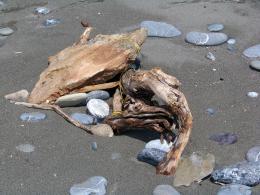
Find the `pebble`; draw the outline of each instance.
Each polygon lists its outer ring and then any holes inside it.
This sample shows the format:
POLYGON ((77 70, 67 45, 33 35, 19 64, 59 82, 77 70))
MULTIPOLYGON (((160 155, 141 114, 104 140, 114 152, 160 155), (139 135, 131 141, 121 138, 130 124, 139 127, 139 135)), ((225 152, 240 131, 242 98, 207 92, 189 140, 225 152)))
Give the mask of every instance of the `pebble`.
POLYGON ((215 170, 212 174, 212 179, 217 182, 220 183, 224 183, 228 184, 233 183, 240 184, 248 186, 254 186, 259 184, 260 182, 260 162, 250 162, 244 161, 238 163, 215 170))
POLYGON ((70 195, 105 195, 106 193, 106 187, 108 182, 107 179, 101 176, 95 176, 90 178, 84 182, 83 183, 75 184, 70 188, 70 195))
POLYGON ((206 56, 206 58, 212 61, 215 61, 216 59, 214 55, 210 52, 208 52, 206 56))
POLYGON ((97 91, 92 91, 86 94, 86 103, 91 99, 97 99, 106 100, 110 98, 110 94, 106 91, 102 90, 95 90, 97 91))
POLYGON ((89 125, 97 123, 97 119, 90 115, 81 113, 73 113, 71 116, 71 118, 79 122, 84 125, 89 125))
POLYGON ((0 27, 0 35, 4 36, 8 36, 12 34, 13 34, 14 31, 10 28, 8 27, 0 27))
POLYGON ((163 140, 163 143, 161 143, 160 139, 156 139, 156 140, 149 141, 145 146, 145 148, 153 148, 158 149, 165 152, 169 152, 172 146, 172 142, 171 142, 168 144, 166 140, 163 140))
POLYGON ((247 161, 252 162, 260 162, 260 146, 256 146, 248 150, 247 154, 246 152, 246 157, 247 161))
POLYGON ((153 37, 175 37, 181 35, 181 33, 177 28, 170 24, 164 22, 148 21, 144 21, 139 25, 143 28, 146 28, 148 31, 148 36, 153 37))
POLYGON ((177 187, 178 186, 189 186, 195 181, 199 182, 204 178, 211 174, 213 172, 215 164, 215 156, 209 153, 207 154, 197 153, 199 152, 194 152, 190 157, 182 158, 179 164, 175 174, 174 177, 173 185, 177 187))
POLYGON ((16 149, 22 152, 29 153, 34 151, 35 149, 36 148, 32 145, 30 144, 23 144, 16 146, 16 149))
POLYGON ((211 46, 218 45, 222 44, 226 42, 228 38, 226 34, 222 33, 212 33, 194 32, 189 32, 186 36, 186 41, 192 44, 203 46, 211 46))
POLYGON ((235 43, 236 45, 236 40, 232 38, 228 40, 227 43, 227 49, 232 52, 236 50, 236 48, 235 43))
POLYGON ((34 9, 34 13, 37 14, 45 15, 51 12, 50 11, 48 8, 44 7, 38 7, 34 9))
POLYGON ((152 148, 146 148, 144 149, 138 153, 137 158, 140 161, 145 162, 154 166, 157 166, 164 158, 166 154, 167 153, 158 149, 152 148))
POLYGON ((29 95, 29 92, 27 90, 23 89, 21 90, 20 90, 16 92, 5 95, 5 99, 13 101, 18 101, 25 102, 27 99, 29 95))
POLYGON ((208 30, 212 32, 216 32, 220 31, 224 29, 224 25, 219 23, 215 23, 213 24, 209 24, 208 26, 208 30))
POLYGON ((250 67, 253 69, 260 71, 260 61, 256 60, 255 61, 251 61, 250 63, 250 67))
POLYGON ((246 49, 247 50, 244 50, 243 54, 247 57, 251 58, 255 58, 260 57, 260 44, 256 44, 258 45, 255 45, 246 49))
POLYGON ((60 106, 61 107, 68 107, 79 106, 86 105, 86 100, 87 94, 85 93, 74 93, 76 94, 71 94, 62 96, 57 99, 55 103, 56 104, 60 106))
POLYGON ((211 115, 211 116, 215 114, 216 110, 215 112, 215 109, 211 108, 209 108, 205 111, 210 115, 211 115))
POLYGON ((253 98, 257 98, 259 94, 256 92, 249 92, 248 91, 247 96, 253 98))
POLYGON ((30 113, 24 113, 20 115, 20 119, 23 121, 30 122, 38 122, 42 120, 46 119, 46 117, 47 117, 45 113, 37 112, 32 112, 30 113))
POLYGON ((229 184, 231 185, 226 185, 221 187, 217 194, 218 195, 250 195, 252 194, 251 189, 252 188, 244 185, 236 184, 229 184))
POLYGON ((46 19, 43 23, 43 24, 45 27, 49 27, 56 26, 56 25, 61 23, 61 20, 59 19, 46 19))
POLYGON ((90 130, 94 135, 106 137, 113 137, 114 133, 112 127, 107 124, 96 124, 98 125, 94 125, 90 127, 90 130))
POLYGON ((153 192, 153 195, 180 195, 180 194, 176 189, 169 185, 160 185, 156 186, 156 187, 153 192))
POLYGON ((89 100, 87 104, 87 108, 90 114, 96 117, 100 118, 104 118, 109 115, 109 106, 105 101, 98 99, 93 99, 89 100))
POLYGON ((218 142, 219 145, 227 145, 236 143, 238 139, 238 136, 234 133, 230 133, 220 132, 222 133, 217 133, 210 136, 209 139, 213 141, 218 142))
POLYGON ((121 158, 121 154, 119 153, 112 153, 111 156, 112 161, 113 160, 120 159, 121 158))
POLYGON ((97 151, 97 143, 96 142, 92 142, 91 144, 91 148, 93 151, 97 151))

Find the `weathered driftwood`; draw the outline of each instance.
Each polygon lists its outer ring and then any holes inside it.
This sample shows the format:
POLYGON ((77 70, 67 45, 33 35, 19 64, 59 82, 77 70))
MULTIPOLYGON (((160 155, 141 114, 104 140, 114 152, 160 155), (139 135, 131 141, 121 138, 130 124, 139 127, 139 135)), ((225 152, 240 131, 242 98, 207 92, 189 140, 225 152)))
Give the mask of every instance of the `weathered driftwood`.
POLYGON ((101 84, 93 85, 86 86, 82 88, 74 90, 73 92, 78 93, 88 92, 96 90, 101 90, 114 88, 118 86, 119 85, 119 81, 115 82, 113 82, 105 83, 101 84))
POLYGON ((102 84, 113 78, 124 71, 128 66, 129 61, 134 60, 139 50, 147 35, 146 29, 140 29, 128 34, 102 35, 98 35, 93 39, 88 41, 91 28, 87 28, 85 32, 82 35, 79 41, 72 46, 65 49, 56 54, 55 56, 49 57, 49 66, 41 73, 39 81, 36 84, 29 97, 28 102, 37 104, 46 103, 52 104, 59 97, 82 88, 88 85, 102 84))
POLYGON ((117 133, 121 133, 127 127, 147 128, 167 135, 169 140, 173 139, 171 133, 175 127, 175 123, 172 116, 177 116, 177 124, 179 129, 179 133, 176 141, 170 152, 168 152, 167 157, 158 165, 157 170, 158 173, 167 175, 174 174, 183 151, 188 141, 191 132, 192 124, 192 116, 185 97, 178 89, 180 82, 174 77, 166 74, 157 68, 149 71, 140 71, 129 70, 121 76, 121 86, 123 93, 125 96, 122 107, 122 113, 110 116, 106 119, 106 123, 112 126, 112 127, 117 133), (159 107, 151 105, 151 99, 155 94, 162 99, 167 104, 166 108, 159 107))

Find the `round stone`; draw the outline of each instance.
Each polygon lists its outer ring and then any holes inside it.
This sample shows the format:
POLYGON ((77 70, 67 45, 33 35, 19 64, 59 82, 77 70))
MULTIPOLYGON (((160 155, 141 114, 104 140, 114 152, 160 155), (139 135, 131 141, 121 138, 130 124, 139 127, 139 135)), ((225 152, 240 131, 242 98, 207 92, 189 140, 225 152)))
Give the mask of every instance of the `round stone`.
POLYGON ((8 36, 12 34, 13 34, 14 31, 12 29, 8 27, 3 27, 1 28, 0 26, 0 35, 4 36, 8 36))
POLYGON ((249 92, 248 91, 247 96, 253 98, 257 98, 259 94, 256 92, 249 92))
POLYGON ((246 185, 234 184, 229 184, 231 185, 226 185, 220 188, 220 189, 217 194, 218 195, 251 195, 252 191, 251 193, 251 187, 245 186, 246 185))
POLYGON ((215 23, 213 24, 209 24, 208 26, 208 30, 212 32, 216 32, 220 31, 224 29, 224 25, 219 23, 215 23))
POLYGON ((255 61, 251 61, 250 66, 251 68, 256 70, 260 71, 260 61, 256 60, 255 61))
POLYGON ((84 125, 89 125, 93 124, 97 122, 97 119, 90 115, 81 113, 73 113, 71 116, 71 118, 75 120, 84 125))
POLYGON ((32 112, 30 113, 24 113, 20 115, 20 119, 23 121, 30 122, 36 122, 46 119, 46 115, 45 113, 37 112, 32 112))
POLYGON ((17 146, 16 145, 16 149, 22 152, 29 153, 34 151, 35 147, 33 145, 29 144, 21 144, 17 146))
POLYGON ((248 152, 246 154, 246 159, 251 162, 255 162, 259 161, 260 163, 260 146, 256 146, 248 150, 248 152))
POLYGON ((222 44, 226 42, 228 38, 226 34, 222 33, 212 33, 194 32, 189 32, 186 36, 186 41, 190 43, 195 45, 206 46, 211 46, 218 45, 222 44))
POLYGON ((156 140, 149 141, 145 146, 145 148, 153 148, 161 150, 167 152, 169 152, 172 146, 172 142, 171 142, 168 144, 166 140, 163 140, 163 143, 161 143, 160 139, 156 139, 156 140))
POLYGON ((180 194, 176 189, 169 185, 160 185, 156 186, 156 187, 153 192, 153 195, 180 195, 180 194))
POLYGON ((96 117, 100 118, 104 118, 109 115, 109 106, 105 101, 98 99, 93 99, 89 100, 87 104, 87 108, 90 114, 96 117))
POLYGON ((258 45, 255 45, 246 49, 247 50, 244 50, 243 54, 247 57, 251 58, 255 58, 260 57, 260 44, 256 44, 258 45))

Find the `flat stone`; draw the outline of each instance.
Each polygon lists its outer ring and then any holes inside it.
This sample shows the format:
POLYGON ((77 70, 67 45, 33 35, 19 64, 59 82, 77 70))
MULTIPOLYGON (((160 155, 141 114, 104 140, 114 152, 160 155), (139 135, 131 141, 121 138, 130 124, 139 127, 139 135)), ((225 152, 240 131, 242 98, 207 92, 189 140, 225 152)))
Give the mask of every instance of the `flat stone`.
POLYGON ((110 98, 110 94, 106 91, 102 90, 94 90, 96 91, 92 91, 88 93, 87 92, 86 101, 87 102, 91 99, 97 99, 106 100, 110 98))
POLYGON ((260 146, 254 146, 256 147, 252 147, 251 150, 250 148, 246 154, 246 159, 251 162, 260 162, 260 146))
POLYGON ((157 166, 164 158, 166 154, 167 153, 158 149, 152 148, 146 148, 144 149, 138 153, 137 158, 140 161, 145 162, 154 166, 157 166))
POLYGON ((29 144, 21 144, 17 146, 16 145, 16 149, 22 152, 29 153, 33 152, 35 148, 33 145, 29 144))
POLYGON ((59 97, 56 101, 55 104, 59 105, 61 107, 68 107, 79 106, 86 105, 86 100, 87 94, 85 93, 74 93, 76 94, 71 94, 59 97))
POLYGON ((233 183, 240 184, 248 186, 254 186, 259 184, 260 182, 260 162, 250 162, 245 161, 237 163, 236 164, 224 167, 216 170, 212 173, 212 177, 213 181, 215 181, 219 183, 223 183, 228 184, 233 183))
POLYGON ((251 61, 250 63, 250 67, 253 69, 260 71, 260 61, 256 60, 255 61, 251 61))
POLYGON ((172 142, 171 142, 168 144, 166 140, 163 140, 163 143, 161 143, 160 139, 156 139, 156 140, 149 141, 145 146, 145 148, 153 148, 161 150, 167 152, 169 152, 172 146, 172 142))
POLYGON ((216 59, 214 55, 212 54, 214 53, 208 52, 206 56, 206 58, 212 61, 215 61, 216 59))
POLYGON ((233 144, 237 142, 238 138, 238 137, 235 133, 231 133, 219 132, 221 133, 217 133, 210 136, 209 139, 216 142, 220 145, 224 145, 233 144))
POLYGON ((0 27, 0 35, 4 36, 8 36, 12 34, 13 34, 14 31, 10 28, 8 27, 0 27))
POLYGON ((146 28, 148 31, 148 36, 153 37, 175 37, 181 35, 181 33, 177 28, 170 24, 164 22, 148 21, 143 21, 140 26, 143 28, 146 28))
POLYGON ((105 195, 106 193, 107 179, 101 176, 95 176, 90 178, 84 182, 83 183, 75 184, 70 188, 70 195, 105 195))
POLYGON ((256 44, 258 45, 255 45, 246 49, 247 50, 244 50, 243 54, 247 57, 251 58, 255 58, 260 57, 260 44, 256 44))
POLYGON ((216 113, 216 110, 212 108, 208 108, 206 111, 208 114, 212 116, 213 115, 216 113))
POLYGON ((215 159, 214 155, 210 154, 193 153, 190 157, 182 158, 177 168, 176 172, 174 176, 174 180, 173 185, 177 187, 178 186, 190 186, 191 184, 192 183, 196 181, 199 182, 204 178, 211 174, 213 172, 215 164, 215 159))
POLYGON ((29 95, 29 92, 27 90, 23 89, 21 90, 20 90, 16 92, 5 95, 5 99, 12 101, 17 101, 26 102, 27 99, 29 95))
POLYGON ((217 194, 218 195, 250 195, 252 194, 251 187, 245 186, 246 185, 234 184, 229 184, 231 185, 226 185, 220 188, 220 189, 217 194))
POLYGON ((192 44, 202 46, 211 46, 218 45, 222 44, 226 42, 228 38, 226 34, 222 33, 213 33, 195 32, 189 32, 186 36, 186 41, 192 44))
POLYGON ((156 187, 153 192, 153 195, 180 195, 180 194, 176 189, 169 185, 160 185, 156 186, 156 187))
POLYGON ((44 7, 38 7, 34 9, 34 13, 40 15, 38 14, 45 15, 47 14, 51 12, 50 11, 48 8, 44 7))
POLYGON ((91 148, 93 151, 97 151, 97 143, 96 142, 92 142, 91 144, 91 148))
POLYGON ((72 118, 77 121, 84 125, 88 125, 95 124, 97 121, 97 119, 90 115, 81 113, 74 113, 71 115, 71 119, 72 118))
POLYGON ((45 113, 37 112, 33 112, 29 113, 24 113, 20 115, 20 119, 23 121, 30 122, 38 122, 42 120, 46 119, 47 115, 45 113))
POLYGON ((61 20, 59 19, 46 19, 43 23, 44 26, 46 27, 50 27, 55 26, 61 23, 61 20))
POLYGON ((249 92, 248 91, 247 96, 253 98, 257 98, 259 94, 256 92, 249 92))
POLYGON ((114 133, 112 127, 107 124, 96 124, 98 125, 94 125, 90 127, 91 132, 95 135, 99 136, 108 137, 113 137, 114 133))
POLYGON ((109 115, 109 106, 105 101, 98 99, 93 99, 89 100, 87 104, 87 108, 90 114, 96 117, 100 118, 104 118, 109 115))
POLYGON ((208 26, 208 30, 212 32, 216 32, 220 31, 224 29, 224 25, 219 23, 212 23, 214 24, 209 24, 208 26))

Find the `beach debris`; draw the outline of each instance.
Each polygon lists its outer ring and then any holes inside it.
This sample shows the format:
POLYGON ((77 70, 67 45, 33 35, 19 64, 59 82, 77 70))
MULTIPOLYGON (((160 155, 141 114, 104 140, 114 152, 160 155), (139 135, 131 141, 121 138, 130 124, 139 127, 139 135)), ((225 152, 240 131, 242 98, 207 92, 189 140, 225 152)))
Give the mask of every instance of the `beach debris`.
POLYGON ((82 27, 86 27, 85 28, 90 26, 88 21, 85 17, 85 19, 82 19, 81 22, 82 27))
POLYGON ((44 26, 46 27, 50 27, 55 26, 61 23, 61 20, 59 19, 46 19, 43 23, 44 26))
POLYGON ((199 182, 204 178, 211 174, 213 172, 215 165, 215 159, 214 155, 209 153, 208 154, 204 154, 197 152, 193 152, 190 157, 185 157, 181 160, 179 165, 174 176, 174 178, 173 185, 177 187, 180 186, 189 186, 194 182, 199 182))
POLYGON ((212 54, 214 53, 208 52, 206 56, 206 58, 212 61, 215 61, 216 59, 214 55, 212 54))
POLYGON ((154 166, 156 166, 163 160, 167 153, 161 150, 153 148, 146 148, 144 149, 138 153, 137 158, 140 161, 145 162, 154 166))
POLYGON ((107 179, 102 176, 94 176, 90 178, 82 183, 76 184, 73 185, 70 189, 70 195, 105 195, 106 193, 106 187, 108 182, 107 179))
POLYGON ((211 116, 215 114, 216 112, 216 110, 212 108, 207 108, 206 113, 207 111, 208 115, 212 115, 211 116))
POLYGON ((260 57, 260 44, 256 44, 258 45, 255 45, 251 47, 250 47, 243 51, 243 54, 247 57, 251 58, 255 58, 260 57))
POLYGON ((143 28, 146 28, 148 31, 148 36, 153 37, 167 37, 165 38, 180 36, 181 34, 181 33, 177 28, 170 24, 164 22, 148 21, 144 21, 139 25, 143 28))
POLYGON ((228 38, 227 45, 227 49, 232 52, 234 52, 236 49, 236 40, 232 38, 230 38, 229 40, 228 38))
POLYGON ((160 139, 156 139, 156 140, 149 141, 145 146, 145 148, 153 148, 161 150, 165 152, 169 152, 173 144, 171 143, 173 142, 167 143, 166 139, 165 141, 164 139, 162 144, 160 139))
POLYGON ((246 160, 250 162, 259 162, 260 164, 260 146, 254 146, 256 147, 252 147, 251 150, 250 148, 246 154, 246 160))
POLYGON ((91 115, 95 116, 93 117, 102 118, 100 119, 107 117, 109 114, 109 106, 105 101, 98 99, 90 99, 87 104, 87 109, 91 115))
POLYGON ((75 94, 70 94, 59 97, 56 101, 55 104, 60 106, 61 107, 68 107, 81 106, 86 105, 86 101, 87 95, 86 93, 73 93, 75 94))
POLYGON ((253 98, 257 98, 259 94, 256 92, 249 92, 248 91, 247 96, 253 98))
POLYGON ((23 113, 20 115, 20 119, 23 121, 30 122, 38 122, 42 120, 46 119, 47 115, 45 113, 37 112, 32 112, 28 113, 23 113))
POLYGON ((3 36, 8 36, 14 33, 14 30, 8 27, 0 27, 0 35, 3 36))
POLYGON ((91 144, 91 148, 93 151, 97 151, 97 147, 98 147, 96 142, 92 142, 91 144))
POLYGON ((228 184, 233 183, 240 184, 248 186, 254 186, 259 184, 260 182, 260 165, 259 161, 257 162, 250 162, 244 161, 215 170, 212 174, 212 178, 215 182, 228 184))
POLYGON ((84 125, 89 125, 93 124, 92 125, 97 123, 97 119, 94 117, 90 115, 82 113, 73 113, 71 116, 71 118, 79 122, 84 125))
POLYGON ((187 42, 195 45, 204 46, 211 46, 218 45, 222 44, 226 42, 228 38, 226 34, 222 33, 212 32, 213 33, 196 32, 192 31, 194 32, 189 32, 186 36, 186 40, 187 42))
POLYGON ((17 146, 16 145, 16 149, 19 151, 26 153, 30 153, 34 151, 35 150, 35 146, 34 146, 30 144, 21 144, 17 146))
POLYGON ((111 155, 111 159, 114 160, 120 159, 121 158, 121 154, 119 153, 112 153, 111 155))
POLYGON ((21 89, 23 90, 16 91, 16 92, 5 95, 5 99, 16 102, 17 101, 19 101, 26 102, 29 95, 29 92, 25 89, 21 89))
POLYGON ((218 192, 217 191, 217 195, 250 195, 252 194, 251 187, 243 185, 237 184, 231 184, 223 186, 222 186, 218 192))
POLYGON ((38 7, 34 9, 34 13, 40 15, 45 15, 51 12, 50 11, 48 8, 44 7, 38 7))
POLYGON ((176 189, 169 185, 163 184, 156 186, 154 190, 153 191, 153 195, 180 195, 180 194, 176 189))
POLYGON ((224 29, 224 25, 219 23, 212 23, 214 24, 209 24, 208 26, 208 30, 212 32, 216 32, 220 31, 224 29))
POLYGON ((112 127, 107 124, 96 124, 98 125, 94 125, 90 127, 90 129, 91 133, 98 136, 109 137, 113 137, 114 133, 112 127))
POLYGON ((255 60, 250 62, 250 67, 255 70, 260 71, 260 61, 259 60, 255 60))
POLYGON ((223 132, 219 132, 221 133, 216 133, 212 135, 209 136, 209 139, 216 142, 220 145, 227 145, 236 143, 238 139, 238 137, 235 133, 231 133, 227 132, 229 133, 223 132))
POLYGON ((106 100, 110 98, 110 94, 106 91, 102 90, 94 90, 96 91, 92 91, 88 93, 87 92, 86 99, 86 104, 89 100, 93 99, 97 99, 106 100))

